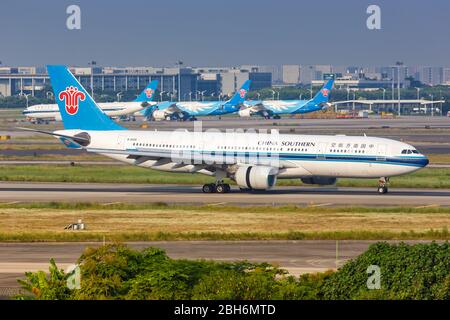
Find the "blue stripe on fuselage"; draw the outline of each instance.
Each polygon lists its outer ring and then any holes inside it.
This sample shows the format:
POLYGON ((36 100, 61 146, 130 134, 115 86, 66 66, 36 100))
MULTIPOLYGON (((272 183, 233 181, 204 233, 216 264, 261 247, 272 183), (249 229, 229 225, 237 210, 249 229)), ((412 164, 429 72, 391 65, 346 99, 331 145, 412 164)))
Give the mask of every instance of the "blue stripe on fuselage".
MULTIPOLYGON (((178 149, 174 150, 170 149, 162 149, 147 147, 140 147, 142 148, 126 149, 126 151, 133 151, 144 152, 150 150, 157 152, 170 154, 173 152, 191 152, 200 153, 206 155, 228 157, 234 157, 247 158, 251 156, 253 157, 266 158, 277 158, 283 160, 306 161, 339 162, 369 163, 384 164, 419 167, 424 167, 429 164, 429 159, 425 157, 412 157, 396 156, 390 157, 371 155, 350 155, 328 154, 312 154, 290 153, 278 153, 256 152, 223 151, 211 151, 187 149, 178 149)), ((97 149, 97 152, 103 152, 107 153, 108 149, 97 149)), ((109 149, 112 152, 119 150, 109 149)))

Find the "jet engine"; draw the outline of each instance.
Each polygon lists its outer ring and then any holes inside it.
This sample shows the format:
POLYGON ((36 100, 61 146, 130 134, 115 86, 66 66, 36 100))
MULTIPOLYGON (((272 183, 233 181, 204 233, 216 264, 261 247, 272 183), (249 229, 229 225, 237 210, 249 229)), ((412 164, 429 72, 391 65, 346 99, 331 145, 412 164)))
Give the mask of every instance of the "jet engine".
POLYGON ((157 121, 165 120, 166 118, 166 112, 163 110, 155 110, 152 115, 153 115, 153 118, 157 121))
POLYGON ((328 185, 332 185, 336 183, 337 179, 332 177, 312 177, 310 178, 302 178, 301 181, 305 184, 328 185))
POLYGON ((238 113, 240 117, 248 117, 252 116, 252 112, 251 112, 250 108, 245 108, 247 109, 240 109, 238 113))
POLYGON ((246 189, 267 190, 271 188, 275 185, 278 171, 278 169, 273 167, 261 166, 240 166, 237 170, 235 174, 235 180, 239 187, 246 189))

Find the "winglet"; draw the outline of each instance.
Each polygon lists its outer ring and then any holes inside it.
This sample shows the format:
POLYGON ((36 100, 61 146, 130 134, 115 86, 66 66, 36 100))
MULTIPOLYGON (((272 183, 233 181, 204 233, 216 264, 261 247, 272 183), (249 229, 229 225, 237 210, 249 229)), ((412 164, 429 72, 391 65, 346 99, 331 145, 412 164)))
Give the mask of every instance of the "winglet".
POLYGON ((100 109, 95 102, 66 66, 58 65, 49 65, 47 67, 51 82, 56 102, 57 102, 63 123, 65 129, 96 130, 126 130, 114 122, 104 113, 100 109))
POLYGON ((153 100, 158 84, 158 80, 152 80, 147 86, 141 93, 134 101, 137 102, 149 102, 153 100))

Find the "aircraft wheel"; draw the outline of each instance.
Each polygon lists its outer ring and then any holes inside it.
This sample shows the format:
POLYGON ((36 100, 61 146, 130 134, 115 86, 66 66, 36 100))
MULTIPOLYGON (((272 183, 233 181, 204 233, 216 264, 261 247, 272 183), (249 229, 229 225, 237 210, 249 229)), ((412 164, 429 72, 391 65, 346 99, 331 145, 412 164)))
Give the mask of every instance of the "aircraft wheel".
POLYGON ((379 188, 378 186, 378 193, 380 194, 384 194, 388 193, 388 187, 384 186, 380 186, 379 188))
POLYGON ((205 193, 212 193, 216 192, 216 188, 214 184, 205 184, 204 186, 203 184, 202 191, 205 193))
POLYGON ((217 194, 218 193, 228 193, 230 190, 231 189, 229 185, 227 184, 218 184, 216 187, 217 194))

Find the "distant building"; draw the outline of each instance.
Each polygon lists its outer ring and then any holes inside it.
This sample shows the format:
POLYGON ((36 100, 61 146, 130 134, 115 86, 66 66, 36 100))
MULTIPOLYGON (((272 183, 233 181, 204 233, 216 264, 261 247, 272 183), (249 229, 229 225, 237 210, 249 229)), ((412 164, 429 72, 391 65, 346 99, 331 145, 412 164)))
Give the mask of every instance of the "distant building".
POLYGON ((249 74, 249 78, 252 82, 251 83, 250 89, 253 90, 258 90, 272 87, 272 73, 266 72, 252 72, 250 73, 249 74))
POLYGON ((418 80, 425 84, 433 86, 435 85, 442 84, 444 83, 443 67, 423 67, 418 80))
MULTIPOLYGON (((135 67, 131 68, 97 67, 71 67, 69 68, 82 85, 89 91, 93 88, 95 91, 112 92, 127 91, 131 90, 140 91, 152 80, 159 80, 158 90, 177 95, 178 89, 178 82, 180 82, 181 90, 181 96, 188 92, 196 92, 198 74, 193 73, 191 69, 165 68, 149 68, 145 67, 139 68, 135 67)), ((22 67, 14 68, 8 68, 2 67, 0 70, 0 93, 5 96, 17 95, 22 93, 27 94, 44 96, 47 92, 51 91, 49 78, 44 68, 26 69, 22 67)))
POLYGON ((283 65, 282 68, 282 82, 285 84, 293 84, 291 85, 298 84, 300 81, 300 66, 298 65, 283 65))
POLYGON ((450 68, 443 68, 443 84, 449 86, 450 84, 450 68))

